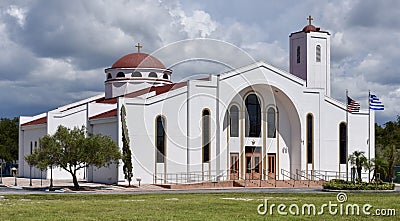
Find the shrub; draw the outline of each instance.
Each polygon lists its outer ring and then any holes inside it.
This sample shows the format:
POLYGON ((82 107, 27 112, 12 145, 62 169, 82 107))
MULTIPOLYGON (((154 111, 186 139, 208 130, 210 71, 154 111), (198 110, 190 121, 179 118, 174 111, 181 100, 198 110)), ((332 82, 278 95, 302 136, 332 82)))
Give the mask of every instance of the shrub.
POLYGON ((386 183, 381 182, 383 181, 379 181, 372 183, 360 182, 354 183, 350 181, 346 181, 337 179, 333 179, 328 183, 323 184, 323 188, 325 189, 338 190, 393 190, 394 188, 394 184, 386 183))

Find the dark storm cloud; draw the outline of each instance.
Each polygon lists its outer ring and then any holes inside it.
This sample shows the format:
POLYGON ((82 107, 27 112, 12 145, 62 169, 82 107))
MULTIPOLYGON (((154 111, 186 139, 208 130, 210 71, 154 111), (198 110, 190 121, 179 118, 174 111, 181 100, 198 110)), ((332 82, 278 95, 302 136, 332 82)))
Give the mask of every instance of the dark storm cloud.
POLYGON ((400 21, 399 17, 400 13, 400 2, 396 0, 377 1, 375 0, 364 0, 356 2, 358 3, 354 5, 353 9, 349 15, 349 26, 359 26, 372 28, 377 31, 388 28, 393 29, 400 28, 400 21))
MULTIPOLYGON (((127 4, 128 11, 125 13, 118 13, 118 8, 113 8, 112 1, 101 2, 93 1, 80 1, 76 0, 68 1, 42 1, 33 1, 26 14, 26 21, 23 27, 17 25, 15 20, 9 15, 6 19, 8 22, 6 27, 10 34, 10 38, 29 49, 38 57, 67 58, 71 58, 73 63, 80 69, 87 70, 94 68, 104 67, 116 59, 115 54, 119 55, 125 46, 132 44, 131 48, 133 51, 133 38, 140 39, 144 42, 157 42, 158 38, 156 24, 152 24, 144 25, 149 16, 140 15, 144 13, 134 5, 140 5, 138 1, 127 4)), ((158 15, 150 15, 150 17, 156 17, 158 15)))
MULTIPOLYGON (((332 94, 337 99, 342 100, 343 91, 347 88, 352 88, 355 98, 362 98, 365 91, 371 90, 381 97, 388 108, 382 113, 377 115, 378 119, 387 119, 396 115, 400 106, 397 101, 400 97, 400 69, 397 64, 400 59, 399 47, 400 43, 400 1, 374 1, 370 0, 338 1, 265 1, 259 0, 250 2, 237 0, 223 1, 147 0, 143 1, 85 0, 56 1, 38 0, 0 0, 0 83, 0 102, 11 104, 0 108, 1 116, 31 115, 99 93, 104 92, 104 68, 111 66, 121 56, 136 51, 134 44, 140 42, 144 47, 142 51, 149 53, 173 42, 189 38, 212 38, 232 43, 241 48, 256 60, 264 60, 284 70, 288 70, 288 37, 290 33, 301 30, 307 23, 306 17, 311 14, 314 18, 313 24, 329 31, 331 35, 332 94)), ((197 74, 215 74, 222 70, 219 66, 203 64, 184 64, 174 69, 174 80, 178 81, 197 74)), ((176 51, 166 55, 162 55, 159 59, 166 62, 179 58, 180 53, 176 51)), ((210 54, 215 52, 207 49, 210 54)), ((207 48, 200 48, 199 52, 207 48)))

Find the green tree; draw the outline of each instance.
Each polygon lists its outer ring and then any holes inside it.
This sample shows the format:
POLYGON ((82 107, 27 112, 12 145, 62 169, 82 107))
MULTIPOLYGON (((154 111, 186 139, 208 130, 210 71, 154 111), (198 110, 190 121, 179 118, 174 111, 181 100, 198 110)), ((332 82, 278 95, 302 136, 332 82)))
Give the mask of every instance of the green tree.
POLYGON ((0 159, 2 159, 6 161, 6 162, 10 162, 18 159, 18 143, 19 123, 19 119, 17 118, 11 119, 5 118, 1 118, 0 121, 0 159))
POLYGON ((76 127, 72 130, 60 125, 54 135, 47 135, 40 139, 40 148, 35 149, 33 153, 25 157, 25 158, 29 165, 36 166, 40 169, 46 168, 49 166, 57 166, 62 168, 71 174, 75 188, 79 189, 79 185, 76 174, 78 170, 91 166, 102 167, 108 165, 121 159, 121 155, 118 147, 112 139, 108 136, 99 134, 87 133, 87 138, 85 135, 85 131, 84 127, 80 128, 76 127))
POLYGON ((378 180, 377 173, 379 173, 380 174, 379 179, 381 179, 381 176, 384 177, 388 175, 388 170, 389 166, 386 160, 381 157, 377 156, 377 157, 373 159, 374 167, 374 177, 377 182, 378 180))
POLYGON ((368 161, 366 157, 365 156, 363 151, 354 151, 349 157, 349 161, 352 165, 356 167, 356 169, 358 177, 357 181, 361 182, 362 179, 361 178, 362 168, 366 166, 368 161))
POLYGON ((124 105, 123 104, 121 108, 121 112, 122 134, 122 140, 123 144, 122 153, 122 160, 124 164, 123 166, 124 176, 125 174, 125 179, 127 179, 129 184, 128 185, 130 186, 133 175, 132 156, 132 155, 130 147, 130 142, 128 130, 126 123, 126 110, 124 105))
POLYGON ((399 165, 400 155, 400 116, 398 116, 396 121, 390 121, 385 123, 383 128, 376 124, 375 127, 376 149, 375 150, 377 158, 381 158, 385 165, 377 171, 386 177, 385 180, 390 181, 395 177, 394 170, 394 165, 399 165), (383 169, 387 169, 387 171, 383 171, 383 169))

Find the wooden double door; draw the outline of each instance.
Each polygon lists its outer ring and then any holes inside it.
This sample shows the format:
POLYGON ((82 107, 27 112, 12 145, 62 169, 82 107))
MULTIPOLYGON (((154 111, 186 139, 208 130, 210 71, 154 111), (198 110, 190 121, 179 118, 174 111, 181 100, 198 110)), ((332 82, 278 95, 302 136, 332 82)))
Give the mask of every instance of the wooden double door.
MULTIPOLYGON (((262 158, 261 147, 257 147, 245 146, 245 156, 244 160, 245 160, 244 164, 245 168, 245 179, 254 179, 259 180, 262 175, 262 158)), ((239 164, 240 162, 239 153, 230 153, 230 179, 235 180, 239 179, 239 164)), ((268 154, 268 178, 275 178, 276 172, 276 160, 274 152, 273 154, 268 154)))
POLYGON ((245 175, 246 179, 260 179, 262 172, 262 162, 261 147, 257 147, 247 146, 245 148, 245 175))

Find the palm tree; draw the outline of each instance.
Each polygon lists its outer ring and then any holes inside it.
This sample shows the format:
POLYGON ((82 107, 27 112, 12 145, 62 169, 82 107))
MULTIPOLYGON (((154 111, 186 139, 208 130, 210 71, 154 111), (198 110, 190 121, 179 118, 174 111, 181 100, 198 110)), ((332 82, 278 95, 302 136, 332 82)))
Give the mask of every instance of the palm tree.
POLYGON ((364 151, 355 151, 349 156, 349 160, 352 165, 356 167, 357 174, 358 178, 357 181, 360 182, 362 181, 361 176, 362 168, 366 166, 368 161, 364 154, 365 154, 364 151))
POLYGON ((369 160, 368 159, 364 166, 364 171, 366 172, 368 171, 369 178, 372 171, 373 173, 374 171, 374 173, 373 177, 368 180, 368 182, 372 182, 370 181, 373 180, 375 178, 375 160, 373 159, 369 160))

